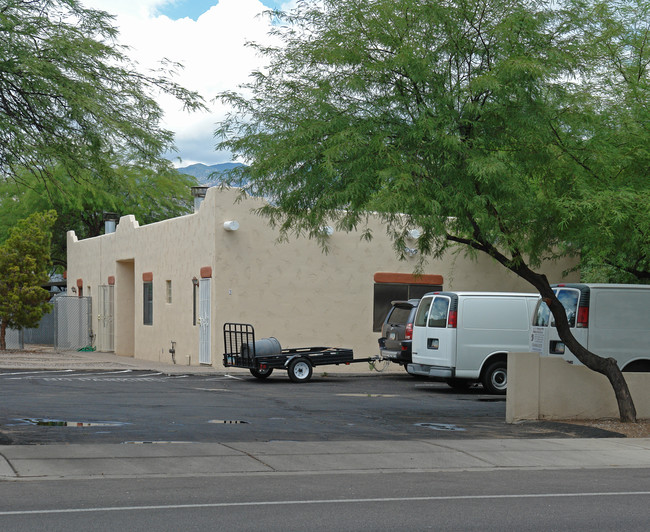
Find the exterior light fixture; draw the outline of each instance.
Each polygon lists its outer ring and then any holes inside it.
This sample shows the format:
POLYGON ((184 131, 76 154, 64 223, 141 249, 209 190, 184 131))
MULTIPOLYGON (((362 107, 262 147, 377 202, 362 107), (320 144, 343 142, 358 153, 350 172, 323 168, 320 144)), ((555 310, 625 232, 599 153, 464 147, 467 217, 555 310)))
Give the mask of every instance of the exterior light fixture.
POLYGON ((404 251, 407 255, 411 257, 415 256, 418 252, 418 250, 413 248, 407 247, 406 248, 405 246, 404 251))
POLYGON ((412 240, 416 240, 420 238, 421 234, 421 232, 417 229, 410 229, 407 234, 407 238, 411 239, 412 240))
POLYGON ((235 220, 230 220, 232 221, 226 221, 223 226, 226 231, 237 231, 239 228, 239 222, 235 220))
POLYGON ((331 236, 334 232, 334 228, 328 225, 327 225, 321 227, 321 231, 327 236, 331 236))

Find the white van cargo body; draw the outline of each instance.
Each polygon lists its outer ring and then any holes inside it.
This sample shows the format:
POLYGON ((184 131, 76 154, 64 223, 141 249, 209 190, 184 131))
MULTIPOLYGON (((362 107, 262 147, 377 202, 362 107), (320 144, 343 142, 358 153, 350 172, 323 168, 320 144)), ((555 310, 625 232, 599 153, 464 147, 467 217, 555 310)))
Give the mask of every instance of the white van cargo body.
MULTIPOLYGON (((552 286, 558 298, 564 305, 573 335, 588 350, 602 357, 613 357, 623 371, 650 372, 650 285, 597 284, 567 283, 552 286)), ((547 305, 540 300, 533 316, 530 349, 545 356, 560 356, 571 363, 580 364, 576 357, 561 342, 547 305)))
POLYGON ((489 393, 505 394, 507 386, 507 352, 529 351, 530 323, 539 295, 526 293, 472 292, 444 292, 427 293, 420 301, 414 322, 412 345, 412 363, 407 367, 410 374, 426 376, 445 381, 452 387, 467 387, 471 382, 481 381, 489 393))

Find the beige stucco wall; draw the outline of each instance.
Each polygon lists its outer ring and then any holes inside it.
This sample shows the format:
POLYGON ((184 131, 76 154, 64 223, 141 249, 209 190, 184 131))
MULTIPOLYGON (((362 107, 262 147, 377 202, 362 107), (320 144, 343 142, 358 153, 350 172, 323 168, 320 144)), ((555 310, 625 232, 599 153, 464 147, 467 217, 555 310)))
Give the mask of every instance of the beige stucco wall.
MULTIPOLYGON (((581 365, 573 365, 560 358, 547 357, 541 356, 537 353, 510 353, 508 357, 508 389, 506 401, 506 422, 511 423, 522 420, 601 419, 619 417, 618 407, 613 390, 607 378, 581 365)), ((639 419, 650 419, 650 373, 624 373, 639 419)))
MULTIPOLYGON (((223 322, 244 322, 254 324, 257 337, 276 336, 283 347, 322 346, 352 347, 357 358, 377 355, 377 333, 372 330, 374 274, 378 272, 412 273, 417 259, 398 260, 384 228, 378 220, 370 220, 374 238, 369 242, 361 239, 359 233, 334 232, 329 238, 330 251, 325 255, 315 241, 303 238, 277 243, 278 232, 251 211, 261 205, 261 200, 249 198, 241 202, 235 201, 239 191, 210 188, 198 213, 140 227, 132 216, 123 216, 115 233, 78 241, 72 231, 68 235, 68 289, 83 279, 84 295, 92 295, 95 308, 98 285, 107 284, 109 275, 116 278, 115 353, 150 360, 172 361, 168 352, 172 341, 176 342, 176 355, 178 363, 198 363, 198 327, 192 325, 192 277, 200 277, 201 267, 212 267, 211 296, 211 322, 212 364, 221 368, 223 322), (153 272, 154 301, 153 326, 142 326, 142 274, 153 272), (173 302, 165 303, 165 283, 172 280, 173 302), (240 228, 232 233, 222 227, 226 220, 237 220, 240 228)), ((445 289, 468 290, 533 291, 526 283, 485 255, 474 261, 457 254, 450 254, 439 260, 431 260, 423 273, 442 275, 445 289)), ((578 280, 575 276, 564 278, 560 274, 569 264, 564 263, 547 265, 545 272, 551 281, 578 280)), ((367 363, 326 370, 368 371, 367 363)))

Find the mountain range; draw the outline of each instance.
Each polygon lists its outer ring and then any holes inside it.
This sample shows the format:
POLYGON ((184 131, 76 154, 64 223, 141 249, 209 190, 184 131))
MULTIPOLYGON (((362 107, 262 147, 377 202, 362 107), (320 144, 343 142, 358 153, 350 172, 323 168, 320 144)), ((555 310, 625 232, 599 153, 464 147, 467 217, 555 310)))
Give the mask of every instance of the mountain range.
POLYGON ((223 163, 211 165, 206 165, 202 163, 198 163, 182 167, 177 169, 180 173, 196 177, 200 184, 212 186, 220 183, 221 181, 220 177, 225 172, 231 169, 243 165, 240 163, 223 163))

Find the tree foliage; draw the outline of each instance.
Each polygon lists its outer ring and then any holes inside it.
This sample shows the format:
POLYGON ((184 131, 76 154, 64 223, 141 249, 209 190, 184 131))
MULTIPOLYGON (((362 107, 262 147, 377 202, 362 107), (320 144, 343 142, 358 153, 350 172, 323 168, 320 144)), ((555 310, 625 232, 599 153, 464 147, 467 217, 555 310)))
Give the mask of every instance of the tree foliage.
POLYGON ((50 262, 50 245, 52 234, 52 228, 56 219, 56 212, 51 211, 42 213, 35 213, 20 222, 12 229, 8 238, 0 247, 0 350, 6 349, 6 327, 19 329, 36 326, 44 313, 50 310, 49 300, 49 292, 42 287, 49 279, 48 273, 50 262))
POLYGON ((146 224, 190 213, 192 209, 191 187, 197 183, 193 177, 181 174, 170 167, 165 170, 153 171, 147 167, 115 166, 114 174, 108 179, 94 181, 81 173, 81 179, 72 177, 60 167, 50 171, 57 183, 55 187, 49 186, 37 177, 27 173, 21 175, 19 180, 0 183, 0 244, 6 239, 11 229, 17 222, 33 213, 52 209, 57 212, 57 218, 53 227, 52 258, 55 267, 65 268, 67 260, 66 253, 66 232, 73 229, 79 239, 101 235, 104 230, 104 213, 134 214, 140 223, 146 224))
POLYGON ((105 179, 113 173, 115 159, 157 168, 169 164, 161 156, 173 147, 173 134, 160 126, 162 111, 156 101, 158 93, 172 94, 188 110, 204 109, 204 105, 199 95, 170 80, 179 66, 165 62, 160 72, 139 74, 137 65, 127 58, 125 49, 116 43, 117 31, 112 25, 112 17, 105 12, 84 8, 78 0, 0 0, 0 176, 18 178, 27 170, 47 180, 51 179, 50 169, 63 166, 68 175, 76 176, 82 169, 90 171, 96 179, 105 179))
POLYGON ((461 244, 470 254, 483 251, 534 285, 547 300, 565 344, 587 366, 608 376, 614 388, 623 420, 635 420, 634 406, 616 362, 590 354, 572 338, 562 305, 556 299, 545 276, 535 271, 544 260, 587 249, 593 259, 603 250, 629 241, 628 250, 648 251, 648 126, 649 2, 641 0, 605 2, 594 0, 324 0, 317 2, 300 1, 292 13, 274 13, 282 46, 259 48, 269 61, 240 92, 223 93, 220 98, 236 109, 216 130, 222 139, 218 149, 228 149, 249 164, 234 171, 232 180, 272 200, 261 211, 287 235, 294 232, 322 238, 319 227, 334 222, 341 229, 363 228, 368 211, 382 215, 399 255, 403 253, 406 233, 413 226, 421 229, 418 247, 423 261, 461 244))

